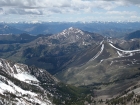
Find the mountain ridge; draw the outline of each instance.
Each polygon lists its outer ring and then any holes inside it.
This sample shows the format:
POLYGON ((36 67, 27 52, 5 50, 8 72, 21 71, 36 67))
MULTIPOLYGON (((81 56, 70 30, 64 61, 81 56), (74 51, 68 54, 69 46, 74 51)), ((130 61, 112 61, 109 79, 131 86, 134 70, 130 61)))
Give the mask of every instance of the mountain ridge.
POLYGON ((4 23, 7 24, 18 29, 23 30, 29 33, 30 34, 34 35, 43 34, 56 34, 70 27, 75 27, 80 29, 83 30, 94 33, 98 33, 104 36, 119 37, 121 37, 131 32, 138 30, 140 26, 140 22, 88 22, 90 23, 86 22, 85 23, 83 22, 49 22, 35 23, 37 24, 31 23, 26 23, 22 22, 24 23, 4 23))
MULTIPOLYGON (((83 65, 79 67, 75 67, 73 66, 69 68, 67 68, 67 70, 62 73, 62 75, 58 73, 57 75, 59 75, 56 77, 65 78, 65 79, 66 81, 68 77, 70 80, 70 82, 67 82, 71 84, 73 82, 73 83, 75 82, 76 84, 77 85, 76 81, 71 81, 73 80, 73 79, 78 81, 80 80, 76 79, 77 78, 79 78, 76 76, 79 76, 80 79, 80 75, 85 74, 84 76, 85 78, 84 81, 88 80, 86 77, 91 77, 89 76, 87 75, 92 75, 88 73, 90 72, 91 74, 92 70, 92 69, 96 71, 101 70, 103 70, 103 75, 106 72, 107 73, 107 68, 103 65, 107 65, 107 64, 111 66, 115 60, 116 61, 117 61, 116 59, 120 60, 120 61, 125 63, 126 62, 127 64, 127 61, 121 61, 122 57, 125 57, 122 59, 126 58, 124 59, 132 59, 134 57, 133 61, 136 63, 137 62, 138 63, 139 61, 137 57, 137 61, 136 58, 136 56, 140 57, 138 55, 140 51, 140 50, 126 51, 116 48, 115 46, 110 43, 109 44, 103 43, 105 44, 101 44, 100 47, 99 52, 95 53, 95 54, 92 59, 88 61, 83 65), (109 60, 114 60, 113 62, 109 60), (110 64, 107 63, 111 62, 110 63, 110 64), (89 70, 89 72, 86 71, 89 70), (75 79, 73 78, 75 77, 76 78, 75 79), (79 72, 80 74, 77 73, 79 72), (72 77, 70 77, 71 75, 72 77), (93 65, 95 66, 92 66, 93 65), (88 69, 89 68, 91 69, 88 69), (73 73, 73 76, 72 75, 73 73), (135 61, 136 60, 136 62, 135 61)), ((92 84, 92 82, 97 80, 96 76, 94 77, 92 77, 89 79, 89 85, 90 84, 92 84), (93 78, 95 79, 90 79, 93 78), (90 82, 91 80, 91 83, 90 82)), ((117 66, 119 64, 119 60, 117 65, 117 62, 116 63, 117 66)), ((107 80, 103 79, 102 81, 106 81, 107 80)), ((101 81, 99 78, 98 81, 101 81)), ((94 73, 96 74, 94 71, 92 74, 94 73)), ((83 83, 82 79, 81 82, 82 83, 83 83)), ((108 75, 112 75, 110 74, 108 74, 108 75)), ((111 70, 112 66, 110 69, 111 70)), ((59 79, 62 80, 63 80, 63 79, 59 79)), ((88 82, 86 82, 87 83, 88 85, 88 82)), ((102 77, 104 78, 104 76, 102 77)), ((129 63, 129 60, 128 61, 129 63)))
POLYGON ((15 28, 5 24, 0 24, 0 35, 14 34, 19 34, 27 32, 25 31, 23 31, 19 29, 15 28))
POLYGON ((131 33, 125 36, 125 39, 128 40, 133 39, 140 38, 140 30, 138 30, 136 31, 131 33))

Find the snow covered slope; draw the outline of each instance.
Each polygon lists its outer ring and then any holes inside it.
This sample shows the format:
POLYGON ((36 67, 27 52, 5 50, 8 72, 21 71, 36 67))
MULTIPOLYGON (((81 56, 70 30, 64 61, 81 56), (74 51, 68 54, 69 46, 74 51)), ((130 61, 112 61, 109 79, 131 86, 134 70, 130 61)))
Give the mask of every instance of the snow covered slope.
POLYGON ((101 50, 89 61, 91 61, 95 60, 98 56, 99 57, 102 52, 103 52, 104 48, 104 44, 101 45, 101 50))
MULTIPOLYGON (((47 94, 51 94, 46 90, 45 90, 40 86, 40 82, 38 78, 30 73, 33 72, 31 69, 32 68, 27 66, 27 65, 16 63, 11 62, 4 59, 0 59, 0 101, 1 99, 0 104, 7 105, 14 105, 12 104, 21 105, 53 105, 51 101, 48 99, 47 94)), ((53 81, 58 81, 53 78, 49 77, 50 75, 51 74, 49 74, 45 76, 47 76, 53 81)), ((46 72, 41 69, 37 69, 41 72, 40 73, 46 72)), ((37 74, 39 76, 40 74, 36 72, 36 76, 37 74)))
POLYGON ((28 83, 34 82, 35 84, 35 82, 38 83, 39 82, 36 77, 30 74, 29 71, 28 66, 23 64, 15 63, 13 66, 12 63, 8 62, 4 59, 0 59, 0 69, 1 67, 3 71, 12 76, 15 78, 16 78, 21 81, 28 83))

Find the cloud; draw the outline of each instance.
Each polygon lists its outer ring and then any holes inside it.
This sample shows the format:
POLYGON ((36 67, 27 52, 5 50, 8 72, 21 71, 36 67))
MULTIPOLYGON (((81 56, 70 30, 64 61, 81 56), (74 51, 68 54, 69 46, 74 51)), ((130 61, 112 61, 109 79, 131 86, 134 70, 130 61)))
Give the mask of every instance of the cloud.
POLYGON ((52 8, 48 10, 54 13, 63 13, 61 12, 63 11, 58 8, 52 8))
POLYGON ((96 8, 104 9, 106 10, 110 10, 116 7, 122 3, 113 2, 109 0, 58 0, 40 0, 0 0, 0 7, 4 9, 2 10, 6 10, 9 9, 8 12, 6 11, 8 15, 8 13, 12 13, 27 14, 25 13, 30 14, 28 13, 39 14, 40 16, 40 14, 44 15, 42 14, 46 12, 54 13, 58 13, 75 12, 90 12, 96 8), (23 9, 28 9, 28 11, 26 10, 23 9), (37 10, 38 8, 38 12, 37 10), (12 12, 9 12, 10 11, 12 12))
POLYGON ((105 0, 103 1, 114 2, 121 2, 125 4, 134 4, 136 5, 140 4, 140 0, 105 0))
POLYGON ((10 8, 10 9, 5 10, 5 14, 16 14, 23 15, 27 14, 38 15, 42 15, 43 14, 42 11, 41 11, 37 9, 25 9, 17 8, 19 9, 14 8, 10 8))
POLYGON ((2 10, 4 9, 0 8, 0 12, 4 11, 2 10))
MULTIPOLYGON (((113 18, 113 15, 118 16, 117 20, 119 17, 120 16, 126 16, 124 15, 131 16, 135 16, 139 17, 136 12, 133 11, 135 10, 128 10, 123 8, 122 12, 121 9, 118 7, 130 7, 137 6, 137 12, 140 5, 140 0, 0 0, 0 14, 1 16, 5 14, 8 15, 13 15, 13 19, 15 14, 18 15, 22 15, 38 17, 44 16, 44 20, 47 18, 45 17, 51 16, 47 19, 52 20, 57 16, 61 18, 57 19, 58 20, 62 19, 62 17, 66 19, 66 18, 70 19, 69 18, 71 15, 74 19, 76 18, 72 16, 77 16, 75 15, 77 14, 81 14, 81 16, 79 15, 79 17, 76 17, 77 19, 81 18, 81 20, 85 19, 86 20, 91 20, 93 19, 98 20, 99 16, 105 18, 107 18, 108 17, 104 17, 108 15, 110 16, 112 16, 108 18, 110 21, 111 17, 113 18), (85 16, 82 15, 91 15, 86 17, 85 16), (69 15, 69 17, 65 16, 68 15, 69 15)), ((40 20, 42 19, 40 18, 39 18, 40 20)))
POLYGON ((115 15, 122 16, 120 15, 125 16, 127 15, 128 17, 128 15, 133 16, 137 14, 137 12, 133 11, 129 12, 131 11, 107 11, 106 14, 111 15, 115 15))
POLYGON ((0 8, 0 14, 3 14, 3 10, 4 9, 0 8))
POLYGON ((138 6, 139 8, 140 6, 140 0, 125 0, 129 2, 129 4, 138 6))
POLYGON ((132 4, 140 4, 140 0, 121 0, 127 3, 128 2, 132 4))
MULTIPOLYGON (((37 4, 37 2, 36 2, 37 0, 0 0, 0 5, 1 7, 20 7, 20 8, 26 7, 26 8, 32 8, 38 6, 36 4, 37 4)), ((39 2, 38 3, 39 3, 39 2)))

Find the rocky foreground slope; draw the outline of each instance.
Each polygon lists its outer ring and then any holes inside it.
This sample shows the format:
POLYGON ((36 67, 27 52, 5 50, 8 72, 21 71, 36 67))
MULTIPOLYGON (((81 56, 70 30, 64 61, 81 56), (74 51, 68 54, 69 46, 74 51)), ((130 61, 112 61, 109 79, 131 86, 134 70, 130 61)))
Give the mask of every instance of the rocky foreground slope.
POLYGON ((33 71, 33 67, 28 67, 27 65, 16 63, 11 62, 4 59, 0 59, 0 101, 1 99, 0 103, 4 105, 41 105, 53 105, 51 101, 49 99, 47 95, 47 94, 51 94, 50 92, 44 89, 40 86, 41 82, 41 80, 45 79, 46 83, 47 84, 52 83, 56 83, 57 81, 55 78, 51 77, 49 73, 45 73, 47 72, 41 69, 37 69, 35 72, 35 68, 33 71), (34 74, 36 75, 33 75, 34 74), (42 77, 43 76, 45 77, 42 77))
POLYGON ((40 69, 34 66, 28 66, 24 64, 16 63, 13 62, 8 60, 2 59, 0 59, 0 105, 73 105, 71 104, 83 105, 86 100, 89 100, 85 97, 90 96, 91 96, 90 88, 89 90, 87 87, 77 87, 70 85, 69 85, 62 83, 55 78, 55 77, 50 74, 45 70, 44 69, 40 69))

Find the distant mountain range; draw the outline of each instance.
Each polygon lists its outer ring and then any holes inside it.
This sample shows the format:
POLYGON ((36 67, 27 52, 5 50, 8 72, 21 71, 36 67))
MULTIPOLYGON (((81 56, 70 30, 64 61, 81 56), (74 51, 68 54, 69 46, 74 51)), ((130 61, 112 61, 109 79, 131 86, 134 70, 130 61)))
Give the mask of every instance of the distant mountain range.
POLYGON ((32 41, 40 37, 44 36, 48 37, 46 36, 51 36, 51 34, 41 35, 34 36, 24 33, 17 35, 11 35, 7 34, 7 35, 4 34, 0 35, 0 44, 7 44, 20 43, 27 43, 32 41))
POLYGON ((126 35, 125 39, 128 40, 133 39, 140 38, 140 30, 138 30, 136 31, 131 33, 127 35, 126 35))
POLYGON ((8 25, 6 25, 0 24, 0 34, 2 35, 11 34, 15 34, 24 33, 26 32, 19 29, 15 28, 14 28, 8 25))
POLYGON ((0 31, 2 35, 3 34, 16 34, 27 33, 32 35, 45 34, 55 34, 59 33, 65 29, 70 28, 68 27, 73 27, 90 32, 94 33, 98 33, 104 36, 119 37, 121 37, 129 33, 140 29, 140 23, 138 22, 97 22, 85 23, 77 22, 73 23, 69 22, 70 23, 64 22, 46 22, 42 23, 8 23, 1 23, 2 26, 0 31), (4 28, 4 26, 7 26, 7 29, 4 28))
POLYGON ((135 31, 126 35, 122 38, 121 39, 117 39, 113 38, 112 40, 114 44, 115 43, 118 47, 120 47, 125 50, 131 50, 140 49, 140 31, 138 30, 136 31, 135 31))

